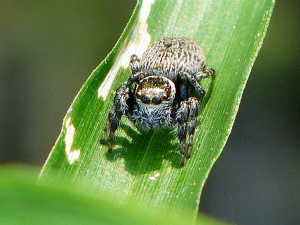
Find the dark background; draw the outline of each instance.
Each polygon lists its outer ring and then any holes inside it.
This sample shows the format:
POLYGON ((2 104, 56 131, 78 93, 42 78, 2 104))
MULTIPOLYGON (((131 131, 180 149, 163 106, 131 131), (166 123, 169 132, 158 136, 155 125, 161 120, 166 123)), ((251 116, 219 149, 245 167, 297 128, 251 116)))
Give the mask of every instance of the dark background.
MULTIPOLYGON (((42 166, 60 131, 63 118, 74 97, 89 75, 113 47, 129 19, 135 4, 135 0, 76 1, 72 4, 68 1, 33 1, 0 1, 0 163, 21 163, 42 166)), ((271 22, 263 46, 256 61, 246 88, 237 118, 230 138, 221 156, 214 166, 203 191, 200 210, 208 215, 238 224, 300 224, 300 63, 300 0, 277 0, 271 22)))

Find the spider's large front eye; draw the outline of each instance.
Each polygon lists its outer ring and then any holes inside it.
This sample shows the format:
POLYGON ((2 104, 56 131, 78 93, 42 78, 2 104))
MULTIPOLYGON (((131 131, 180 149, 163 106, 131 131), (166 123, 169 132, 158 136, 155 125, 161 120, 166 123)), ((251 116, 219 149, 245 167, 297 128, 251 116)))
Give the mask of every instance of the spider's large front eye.
POLYGON ((149 104, 150 102, 150 97, 146 95, 144 95, 141 99, 142 102, 146 104, 149 104))
POLYGON ((152 99, 152 103, 157 105, 161 103, 161 98, 158 96, 154 96, 152 99))

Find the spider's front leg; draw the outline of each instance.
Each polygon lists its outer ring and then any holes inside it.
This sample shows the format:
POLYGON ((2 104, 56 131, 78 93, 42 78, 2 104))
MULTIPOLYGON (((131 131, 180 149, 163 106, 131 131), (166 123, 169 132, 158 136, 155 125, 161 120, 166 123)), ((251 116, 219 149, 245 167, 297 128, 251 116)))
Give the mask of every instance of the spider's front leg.
POLYGON ((194 97, 190 97, 188 100, 189 104, 189 116, 187 126, 187 130, 189 137, 187 152, 187 153, 186 157, 189 158, 191 157, 191 153, 193 148, 193 142, 194 136, 197 120, 198 113, 199 101, 198 99, 194 97))
POLYGON ((185 150, 187 131, 187 125, 189 114, 189 108, 188 101, 182 101, 180 104, 180 108, 177 110, 176 115, 176 119, 178 127, 177 133, 180 144, 180 150, 179 150, 181 154, 181 165, 184 166, 185 158, 185 150))
POLYGON ((177 110, 176 115, 176 119, 178 126, 178 137, 180 144, 180 152, 182 156, 181 159, 181 165, 184 166, 185 158, 190 158, 192 149, 193 147, 193 141, 196 124, 197 120, 198 110, 199 100, 193 97, 189 97, 187 101, 182 101, 180 104, 180 108, 177 110), (185 151, 186 147, 186 139, 188 133, 189 138, 188 143, 187 152, 185 151))
POLYGON ((126 115, 129 116, 133 113, 131 112, 132 108, 132 105, 134 102, 132 91, 130 90, 129 86, 138 80, 142 75, 139 71, 139 63, 140 61, 135 54, 131 56, 130 65, 132 73, 132 76, 117 89, 112 108, 111 109, 108 116, 108 119, 104 128, 100 141, 102 144, 105 140, 107 135, 108 129, 109 131, 109 140, 108 138, 109 144, 108 151, 110 152, 112 151, 114 134, 118 127, 119 126, 122 115, 126 115))
POLYGON ((103 131, 100 141, 102 144, 105 140, 107 135, 108 129, 109 131, 109 138, 108 140, 109 144, 108 151, 110 152, 112 151, 114 134, 118 127, 119 126, 122 115, 127 114, 129 109, 128 102, 129 99, 132 94, 130 89, 128 85, 126 85, 126 82, 118 88, 114 99, 113 105, 108 115, 108 119, 103 131))

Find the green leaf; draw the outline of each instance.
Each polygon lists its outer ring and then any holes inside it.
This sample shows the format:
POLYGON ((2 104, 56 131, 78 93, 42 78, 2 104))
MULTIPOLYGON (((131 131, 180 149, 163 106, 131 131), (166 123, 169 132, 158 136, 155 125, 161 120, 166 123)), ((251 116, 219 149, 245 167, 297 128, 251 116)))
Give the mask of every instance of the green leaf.
MULTIPOLYGON (((167 214, 162 215, 158 212, 149 211, 131 204, 118 204, 118 200, 111 196, 95 193, 95 191, 83 192, 77 187, 73 186, 66 178, 62 184, 49 183, 37 184, 36 179, 36 171, 28 168, 19 167, 1 168, 0 170, 0 211, 1 225, 7 224, 11 225, 16 224, 106 224, 166 224, 179 225, 184 224, 187 219, 186 215, 182 215, 180 219, 175 219, 173 215, 167 214)), ((203 217, 197 224, 225 224, 218 221, 203 217)))
POLYGON ((134 12, 128 24, 121 37, 111 52, 93 72, 74 100, 64 119, 62 130, 45 164, 40 176, 42 180, 47 178, 46 173, 54 170, 60 175, 89 184, 94 189, 103 191, 112 195, 121 195, 132 202, 158 208, 160 207, 176 213, 187 209, 191 214, 191 220, 195 220, 203 186, 213 165, 221 153, 227 140, 233 125, 247 80, 267 29, 274 4, 273 0, 260 0, 256 1, 240 0, 235 1, 225 0, 212 1, 208 0, 184 0, 179 1, 157 0, 146 0, 138 2, 134 12), (180 155, 178 151, 178 142, 174 131, 154 131, 146 133, 138 129, 123 116, 122 124, 116 133, 115 144, 112 154, 107 154, 107 145, 99 144, 99 139, 107 119, 108 112, 111 106, 116 88, 124 82, 131 74, 128 66, 130 55, 135 54, 140 57, 149 44, 165 36, 183 36, 191 39, 200 44, 206 54, 208 67, 214 68, 217 72, 215 78, 203 80, 202 85, 207 93, 201 106, 201 113, 198 119, 199 124, 196 130, 192 158, 187 161, 184 168, 180 168, 180 155))

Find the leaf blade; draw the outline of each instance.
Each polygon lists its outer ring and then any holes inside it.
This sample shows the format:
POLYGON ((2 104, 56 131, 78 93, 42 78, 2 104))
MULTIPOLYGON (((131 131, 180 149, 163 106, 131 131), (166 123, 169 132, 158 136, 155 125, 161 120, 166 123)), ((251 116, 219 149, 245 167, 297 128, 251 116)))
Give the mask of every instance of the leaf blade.
POLYGON ((184 208, 189 210, 196 216, 201 192, 206 179, 213 165, 219 156, 229 136, 250 71, 260 47, 268 25, 274 3, 270 0, 260 1, 251 1, 241 0, 234 3, 230 1, 203 1, 148 1, 138 2, 136 9, 128 25, 120 39, 112 51, 92 74, 75 99, 65 118, 62 131, 41 173, 41 179, 48 170, 58 169, 60 173, 89 183, 96 189, 107 191, 112 194, 122 193, 138 204, 144 202, 152 206, 168 206, 169 210, 179 211, 184 208), (207 94, 201 106, 200 122, 195 135, 193 156, 186 164, 185 168, 179 168, 180 157, 176 150, 177 146, 175 132, 154 132, 146 133, 138 129, 124 117, 122 127, 116 133, 115 147, 112 154, 106 154, 107 147, 97 144, 114 96, 113 91, 131 75, 128 66, 130 55, 134 53, 140 56, 150 42, 165 36, 183 36, 183 34, 201 45, 207 57, 208 66, 216 69, 217 74, 215 79, 201 82, 207 94), (76 155, 76 150, 80 150, 80 155, 76 155))

